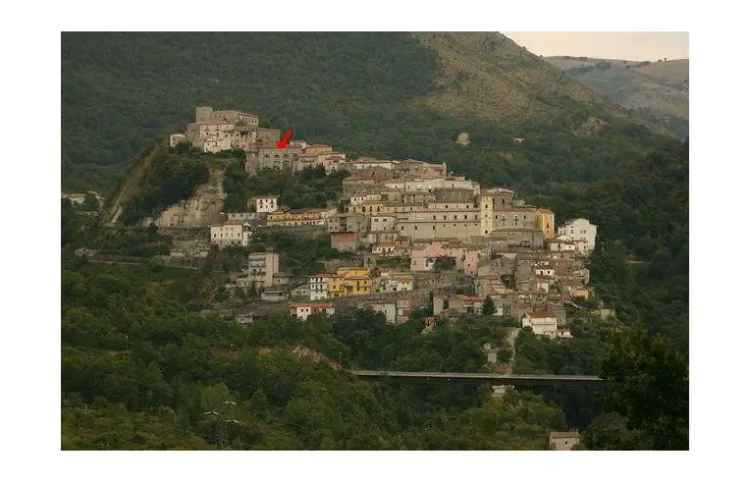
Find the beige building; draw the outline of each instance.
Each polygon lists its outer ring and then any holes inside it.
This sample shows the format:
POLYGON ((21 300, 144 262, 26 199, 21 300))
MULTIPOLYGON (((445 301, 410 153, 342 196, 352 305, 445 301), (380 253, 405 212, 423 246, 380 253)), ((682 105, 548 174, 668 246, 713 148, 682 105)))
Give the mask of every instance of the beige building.
POLYGON ((549 439, 549 447, 553 450, 571 450, 579 444, 581 439, 580 434, 576 431, 572 431, 568 432, 550 432, 549 439))
MULTIPOLYGON (((185 139, 196 148, 204 152, 214 153, 231 149, 241 149, 256 156, 258 147, 264 145, 272 145, 280 138, 280 131, 276 129, 259 128, 259 118, 256 114, 233 110, 219 110, 215 111, 209 106, 198 106, 195 111, 195 121, 186 127, 185 139)), ((170 146, 179 139, 170 137, 170 146)), ((255 167, 246 165, 246 169, 255 167)))
POLYGON ((255 197, 255 208, 256 212, 261 213, 269 213, 276 212, 279 208, 278 201, 279 195, 263 195, 255 197))
POLYGON ((274 145, 261 147, 257 151, 257 169, 268 169, 280 171, 289 170, 293 170, 298 157, 304 152, 302 146, 295 146, 291 144, 284 148, 279 148, 274 145))
POLYGON ((336 209, 301 209, 299 210, 291 210, 280 212, 269 213, 266 219, 266 226, 283 226, 290 227, 310 225, 326 225, 329 217, 335 215, 336 209))
POLYGON ((234 129, 234 124, 218 120, 211 120, 207 121, 201 121, 189 124, 187 128, 186 135, 187 140, 195 147, 204 152, 216 153, 224 150, 228 150, 232 148, 232 132, 234 129))
POLYGON ((533 334, 554 338, 558 338, 558 316, 551 312, 542 310, 543 311, 532 311, 524 313, 521 318, 522 328, 531 327, 533 334))
POLYGON ((248 246, 252 237, 252 233, 249 226, 241 222, 235 221, 231 221, 220 225, 214 225, 210 227, 210 236, 211 244, 222 248, 232 246, 248 246))
POLYGON ((256 288, 267 288, 273 286, 274 277, 279 271, 279 257, 278 253, 272 252, 256 252, 248 255, 248 278, 255 284, 256 288))

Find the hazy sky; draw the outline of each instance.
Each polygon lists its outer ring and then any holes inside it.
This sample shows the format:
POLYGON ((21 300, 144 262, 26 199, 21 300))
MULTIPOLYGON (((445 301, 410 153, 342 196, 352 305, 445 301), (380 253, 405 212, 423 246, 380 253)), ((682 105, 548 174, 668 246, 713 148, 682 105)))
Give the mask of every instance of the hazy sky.
POLYGON ((666 57, 670 59, 688 58, 688 32, 502 32, 507 36, 533 53, 546 56, 556 56, 563 55, 632 60, 654 60, 666 57))

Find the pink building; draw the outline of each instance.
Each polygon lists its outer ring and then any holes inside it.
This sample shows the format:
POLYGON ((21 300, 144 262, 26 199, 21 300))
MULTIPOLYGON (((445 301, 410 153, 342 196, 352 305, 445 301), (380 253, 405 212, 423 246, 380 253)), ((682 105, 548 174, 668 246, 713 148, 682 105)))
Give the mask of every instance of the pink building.
POLYGON ((477 275, 480 252, 478 249, 467 248, 454 242, 442 241, 434 241, 429 243, 416 245, 411 251, 411 271, 432 271, 436 260, 442 257, 447 257, 455 259, 457 269, 463 269, 465 273, 472 275, 477 275))

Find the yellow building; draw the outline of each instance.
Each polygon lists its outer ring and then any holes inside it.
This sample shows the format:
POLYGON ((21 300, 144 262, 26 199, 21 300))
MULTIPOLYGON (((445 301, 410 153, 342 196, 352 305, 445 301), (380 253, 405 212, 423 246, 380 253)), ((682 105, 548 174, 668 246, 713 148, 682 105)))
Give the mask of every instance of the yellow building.
POLYGON ((556 236, 554 214, 551 210, 543 208, 538 208, 536 211, 536 224, 537 228, 543 232, 546 240, 554 239, 556 236))
POLYGON ((369 295, 373 293, 373 282, 368 269, 364 267, 340 267, 336 272, 336 274, 330 277, 328 283, 328 291, 329 297, 340 297, 364 295, 369 295))

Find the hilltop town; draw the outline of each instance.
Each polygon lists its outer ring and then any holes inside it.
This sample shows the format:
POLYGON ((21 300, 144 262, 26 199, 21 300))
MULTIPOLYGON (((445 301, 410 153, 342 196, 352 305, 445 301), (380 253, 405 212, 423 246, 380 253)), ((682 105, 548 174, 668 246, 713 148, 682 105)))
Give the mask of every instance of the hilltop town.
POLYGON ((259 298, 233 313, 241 323, 250 323, 260 314, 283 309, 303 321, 313 314, 335 315, 336 310, 361 306, 382 313, 390 324, 405 323, 415 309, 428 307, 431 315, 424 318, 426 331, 442 321, 471 314, 495 316, 516 321, 536 334, 552 338, 572 338, 566 323, 566 308, 593 297, 586 257, 595 249, 597 227, 582 217, 557 225, 553 211, 526 203, 507 187, 481 186, 478 182, 449 173, 446 164, 415 160, 389 160, 364 157, 353 159, 329 146, 292 139, 284 148, 278 145, 282 130, 262 127, 257 114, 197 106, 194 120, 183 133, 169 135, 169 149, 218 154, 226 151, 243 152, 245 172, 251 177, 266 170, 297 175, 317 169, 322 176, 344 175, 340 196, 325 207, 288 208, 277 193, 266 193, 248 198, 243 211, 224 211, 221 170, 213 170, 209 182, 198 187, 191 197, 171 207, 155 218, 146 218, 142 224, 176 236, 167 260, 183 262, 206 257, 211 249, 254 246, 259 233, 282 232, 305 238, 326 237, 341 256, 325 262, 325 271, 295 275, 281 271, 281 254, 271 249, 250 252, 242 270, 232 273, 224 288, 246 290, 259 298))
POLYGON ((61 241, 61 308, 61 448, 66 449, 261 449, 311 450, 688 449, 689 145, 661 135, 638 122, 639 114, 616 106, 507 37, 492 33, 215 33, 63 34, 63 101, 61 241))

